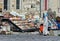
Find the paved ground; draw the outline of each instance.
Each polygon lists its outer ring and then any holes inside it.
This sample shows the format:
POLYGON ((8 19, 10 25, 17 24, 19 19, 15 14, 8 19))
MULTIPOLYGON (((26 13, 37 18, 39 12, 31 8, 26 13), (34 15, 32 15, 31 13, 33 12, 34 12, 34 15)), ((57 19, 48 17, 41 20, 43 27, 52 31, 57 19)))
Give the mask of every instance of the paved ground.
POLYGON ((20 34, 10 35, 0 35, 0 41, 60 41, 60 37, 56 36, 43 36, 36 34, 25 34, 24 33, 20 34))

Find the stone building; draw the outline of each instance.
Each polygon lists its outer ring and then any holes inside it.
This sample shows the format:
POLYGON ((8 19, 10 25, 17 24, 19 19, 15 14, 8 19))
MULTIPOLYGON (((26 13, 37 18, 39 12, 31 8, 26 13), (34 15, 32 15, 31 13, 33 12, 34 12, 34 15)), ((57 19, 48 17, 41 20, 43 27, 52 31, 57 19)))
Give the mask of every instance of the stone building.
POLYGON ((40 0, 0 0, 0 12, 8 11, 11 12, 13 10, 18 13, 22 13, 20 14, 26 13, 30 13, 28 14, 34 13, 38 13, 39 15, 40 8, 39 10, 40 6, 40 0))
POLYGON ((21 14, 26 13, 32 13, 36 14, 34 13, 38 14, 36 13, 40 14, 40 6, 41 8, 41 13, 42 13, 50 8, 53 10, 51 11, 56 11, 58 17, 59 15, 60 17, 59 12, 60 14, 60 0, 52 0, 54 1, 50 0, 41 0, 41 6, 40 4, 40 0, 0 0, 0 12, 2 12, 6 10, 10 12, 13 10, 21 14))

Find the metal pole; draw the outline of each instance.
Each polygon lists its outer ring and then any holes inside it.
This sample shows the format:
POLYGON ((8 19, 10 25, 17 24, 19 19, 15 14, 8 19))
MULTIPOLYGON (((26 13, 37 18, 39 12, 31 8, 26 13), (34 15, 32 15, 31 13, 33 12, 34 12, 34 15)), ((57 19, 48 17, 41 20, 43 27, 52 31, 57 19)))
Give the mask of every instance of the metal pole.
POLYGON ((41 14, 41 0, 40 1, 40 17, 42 17, 41 14))

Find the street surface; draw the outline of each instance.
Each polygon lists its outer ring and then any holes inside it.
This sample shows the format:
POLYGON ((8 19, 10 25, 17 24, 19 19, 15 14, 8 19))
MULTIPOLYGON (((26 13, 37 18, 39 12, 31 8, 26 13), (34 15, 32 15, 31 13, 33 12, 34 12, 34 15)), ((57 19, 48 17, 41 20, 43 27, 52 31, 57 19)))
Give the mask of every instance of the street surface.
POLYGON ((0 35, 0 41, 60 41, 60 37, 58 36, 44 36, 37 34, 31 34, 25 33, 27 34, 21 33, 23 34, 19 34, 9 35, 0 35))

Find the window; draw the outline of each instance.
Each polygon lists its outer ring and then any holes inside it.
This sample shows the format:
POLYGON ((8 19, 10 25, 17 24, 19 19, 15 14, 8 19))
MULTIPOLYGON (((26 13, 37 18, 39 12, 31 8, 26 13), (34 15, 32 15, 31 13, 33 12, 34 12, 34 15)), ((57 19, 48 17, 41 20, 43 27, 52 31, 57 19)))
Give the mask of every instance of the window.
POLYGON ((33 4, 32 3, 31 8, 35 8, 35 4, 33 4))
POLYGON ((25 0, 22 1, 25 2, 25 0))
POLYGON ((1 2, 0 4, 0 12, 2 12, 2 8, 3 4, 1 2))
POLYGON ((19 9, 20 5, 20 0, 16 0, 16 9, 19 9))
POLYGON ((0 12, 2 12, 2 8, 0 8, 0 12))
POLYGON ((4 9, 8 10, 7 9, 8 3, 7 5, 8 1, 9 0, 4 0, 4 9))
POLYGON ((60 0, 58 0, 58 13, 60 13, 60 0))

